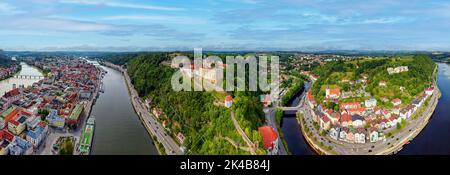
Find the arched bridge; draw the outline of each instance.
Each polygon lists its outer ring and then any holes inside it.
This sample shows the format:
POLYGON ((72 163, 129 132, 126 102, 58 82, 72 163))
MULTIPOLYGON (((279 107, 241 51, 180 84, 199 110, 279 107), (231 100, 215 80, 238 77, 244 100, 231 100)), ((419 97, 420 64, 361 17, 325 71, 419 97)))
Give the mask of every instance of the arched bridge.
POLYGON ((43 79, 44 77, 45 76, 35 75, 15 75, 14 78, 23 79, 43 79))

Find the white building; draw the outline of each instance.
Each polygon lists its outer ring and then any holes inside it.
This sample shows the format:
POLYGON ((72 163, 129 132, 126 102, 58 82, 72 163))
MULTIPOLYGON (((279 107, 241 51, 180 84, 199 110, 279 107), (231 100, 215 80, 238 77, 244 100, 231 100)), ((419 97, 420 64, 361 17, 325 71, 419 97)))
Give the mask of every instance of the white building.
POLYGON ((373 98, 369 100, 365 100, 365 107, 367 108, 371 108, 376 107, 377 103, 377 100, 374 98, 373 98))

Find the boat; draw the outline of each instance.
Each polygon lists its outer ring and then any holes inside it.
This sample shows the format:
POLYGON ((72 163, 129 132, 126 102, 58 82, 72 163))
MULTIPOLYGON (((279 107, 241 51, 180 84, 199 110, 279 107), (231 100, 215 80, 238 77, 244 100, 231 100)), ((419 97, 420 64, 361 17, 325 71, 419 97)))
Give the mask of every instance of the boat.
POLYGON ((103 81, 100 85, 100 92, 104 93, 105 92, 104 87, 103 81))
POLYGON ((95 117, 92 116, 88 118, 87 122, 80 139, 79 150, 81 155, 89 155, 90 153, 93 140, 93 138, 95 127, 95 117))

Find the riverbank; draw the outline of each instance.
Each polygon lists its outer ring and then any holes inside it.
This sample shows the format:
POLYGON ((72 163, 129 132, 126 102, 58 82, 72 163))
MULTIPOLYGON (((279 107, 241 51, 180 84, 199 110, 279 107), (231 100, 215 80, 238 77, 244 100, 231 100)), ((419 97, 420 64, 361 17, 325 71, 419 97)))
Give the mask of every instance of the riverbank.
POLYGON ((160 155, 169 154, 183 154, 180 147, 178 145, 171 136, 167 134, 163 126, 158 122, 156 118, 151 115, 145 107, 137 94, 138 94, 131 83, 130 77, 128 75, 125 70, 118 66, 111 63, 101 62, 100 64, 115 70, 121 72, 125 79, 125 81, 133 108, 140 120, 146 130, 151 137, 160 155))
POLYGON ((12 73, 3 77, 0 78, 0 81, 2 81, 13 77, 17 74, 22 70, 22 66, 20 66, 20 63, 18 67, 18 68, 12 73))
MULTIPOLYGON (((380 146, 377 151, 372 151, 366 152, 370 155, 387 155, 394 154, 398 152, 407 144, 417 136, 427 125, 435 110, 436 109, 441 92, 436 85, 436 90, 430 98, 431 103, 425 108, 426 110, 422 113, 418 115, 422 116, 413 120, 410 124, 415 123, 414 127, 408 126, 410 128, 408 134, 407 129, 408 128, 404 128, 400 131, 404 133, 397 133, 397 135, 406 134, 396 140, 390 146, 377 145, 380 146)), ((347 153, 354 154, 367 154, 362 152, 347 152, 346 149, 350 148, 340 148, 339 151, 340 153, 336 152, 336 150, 332 149, 327 149, 317 143, 315 137, 309 135, 305 128, 304 120, 301 118, 299 121, 301 129, 301 133, 309 145, 317 154, 322 155, 349 154, 347 153)), ((360 148, 357 148, 361 151, 365 150, 364 145, 354 144, 360 148), (362 148, 358 146, 363 146, 362 148)), ((302 116, 305 120, 304 115, 302 116)), ((330 138, 322 137, 328 139, 330 138)))
MULTIPOLYGON (((299 121, 301 128, 301 133, 309 145, 317 154, 324 155, 329 155, 340 154, 345 155, 349 154, 366 155, 382 155, 397 154, 405 145, 410 143, 415 137, 419 135, 429 122, 433 114, 437 107, 441 93, 437 85, 436 81, 434 81, 435 90, 432 95, 430 95, 422 106, 413 113, 414 117, 410 120, 408 120, 408 124, 400 129, 394 130, 395 134, 387 134, 386 138, 382 141, 372 142, 366 142, 363 144, 356 144, 344 142, 339 140, 331 139, 328 135, 321 132, 317 127, 313 125, 312 116, 312 112, 314 112, 308 105, 304 106, 304 110, 300 110, 304 115, 300 117, 299 121)), ((437 76, 437 66, 432 76, 437 76)), ((302 102, 307 101, 303 97, 302 102)))

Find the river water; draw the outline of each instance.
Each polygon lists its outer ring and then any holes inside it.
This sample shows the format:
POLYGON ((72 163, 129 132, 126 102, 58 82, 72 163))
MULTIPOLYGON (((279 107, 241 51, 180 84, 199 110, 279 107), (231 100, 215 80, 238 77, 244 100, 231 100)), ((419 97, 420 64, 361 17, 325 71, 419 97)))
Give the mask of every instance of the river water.
POLYGON ((93 107, 91 115, 95 116, 96 122, 94 138, 92 150, 92 154, 97 155, 103 155, 107 154, 118 155, 154 155, 158 154, 156 148, 153 144, 152 140, 146 130, 141 123, 132 106, 123 75, 118 71, 102 66, 100 66, 108 72, 103 79, 105 92, 100 94, 96 102, 93 107))
MULTIPOLYGON (((281 122, 281 130, 288 146, 290 152, 294 155, 313 155, 315 154, 309 146, 305 140, 301 132, 299 123, 298 122, 295 114, 291 114, 285 113, 281 122)), ((309 82, 305 82, 304 87, 301 91, 297 92, 297 94, 289 101, 287 106, 290 107, 294 107, 299 105, 300 100, 304 93, 305 89, 308 89, 311 83, 309 82)))
POLYGON ((418 155, 439 154, 450 155, 450 64, 438 63, 439 67, 439 71, 437 84, 442 94, 436 109, 434 112, 432 117, 427 125, 417 137, 415 138, 399 152, 399 154, 408 155, 418 155))
MULTIPOLYGON (((31 78, 25 79, 12 77, 10 78, 9 78, 0 82, 0 96, 2 96, 7 92, 13 89, 13 84, 16 84, 17 87, 19 87, 19 85, 23 85, 26 87, 31 85, 34 83, 39 81, 41 79, 33 78, 29 79, 31 78)), ((15 75, 26 75, 43 76, 43 74, 36 68, 27 64, 22 62, 20 64, 22 68, 20 72, 17 74, 15 75)))

